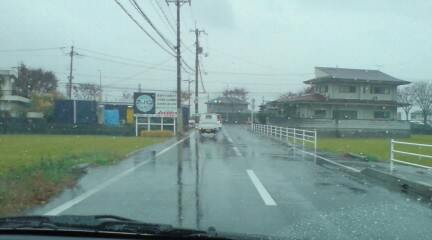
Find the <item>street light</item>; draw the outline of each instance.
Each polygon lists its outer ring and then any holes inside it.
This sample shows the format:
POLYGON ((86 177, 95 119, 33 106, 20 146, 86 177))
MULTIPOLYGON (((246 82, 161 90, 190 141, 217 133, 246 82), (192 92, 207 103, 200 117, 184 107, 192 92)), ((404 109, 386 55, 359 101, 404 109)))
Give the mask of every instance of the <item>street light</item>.
POLYGON ((231 83, 227 85, 226 92, 228 95, 228 90, 229 86, 233 85, 231 83))
POLYGON ((253 116, 253 112, 255 105, 254 106, 255 100, 253 97, 251 100, 252 104, 251 105, 251 129, 254 130, 254 123, 253 116))
MULTIPOLYGON (((226 92, 227 102, 231 103, 231 108, 233 112, 233 108, 231 100, 229 97, 229 93, 228 90, 229 86, 233 85, 231 83, 227 85, 226 92)), ((226 108, 226 120, 228 124, 229 119, 229 115, 228 108, 226 108)))
POLYGON ((100 96, 99 100, 102 101, 102 92, 101 77, 101 70, 97 70, 99 71, 100 79, 100 96))
POLYGON ((188 102, 189 112, 190 110, 190 96, 191 98, 190 89, 190 83, 195 81, 193 80, 188 79, 186 80, 182 80, 188 82, 188 102))

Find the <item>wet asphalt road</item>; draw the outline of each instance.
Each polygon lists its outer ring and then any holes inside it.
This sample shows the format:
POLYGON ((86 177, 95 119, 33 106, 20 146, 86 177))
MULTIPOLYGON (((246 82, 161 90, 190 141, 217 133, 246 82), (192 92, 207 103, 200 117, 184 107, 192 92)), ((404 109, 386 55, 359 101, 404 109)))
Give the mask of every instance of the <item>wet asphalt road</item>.
POLYGON ((136 154, 116 165, 89 169, 88 174, 83 177, 75 188, 66 190, 60 195, 45 205, 32 210, 28 214, 47 214, 51 215, 76 214, 112 214, 147 222, 171 224, 176 227, 207 229, 210 225, 221 231, 262 234, 294 238, 343 239, 426 239, 431 238, 432 215, 431 206, 401 193, 388 190, 380 185, 369 182, 360 175, 352 174, 347 170, 315 163, 313 159, 291 148, 266 139, 257 134, 247 131, 246 126, 234 125, 226 125, 218 135, 202 137, 197 133, 168 149, 173 142, 153 145, 136 154))

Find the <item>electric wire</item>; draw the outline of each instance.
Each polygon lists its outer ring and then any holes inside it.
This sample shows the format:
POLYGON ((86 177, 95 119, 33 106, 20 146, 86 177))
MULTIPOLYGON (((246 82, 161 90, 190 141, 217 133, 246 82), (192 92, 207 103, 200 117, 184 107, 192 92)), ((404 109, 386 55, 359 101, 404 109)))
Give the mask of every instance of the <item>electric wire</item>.
POLYGON ((200 79, 202 88, 204 93, 206 93, 206 92, 203 81, 201 70, 199 70, 200 79))
POLYGON ((130 2, 140 14, 149 24, 162 39, 173 51, 175 49, 173 44, 169 42, 168 41, 156 27, 153 23, 147 16, 135 0, 129 0, 130 2))
POLYGON ((57 47, 55 48, 48 48, 32 49, 23 49, 7 50, 0 50, 0 52, 20 52, 37 51, 54 50, 63 49, 67 47, 57 47))
POLYGON ((141 28, 141 30, 145 32, 148 37, 150 37, 153 42, 154 42, 166 52, 170 55, 174 57, 176 56, 165 48, 149 34, 129 13, 123 6, 122 4, 117 1, 119 0, 115 0, 115 1, 129 17, 141 28))
POLYGON ((172 31, 174 34, 175 37, 176 31, 171 23, 168 19, 166 15, 164 10, 162 8, 157 0, 155 0, 155 1, 163 15, 166 21, 172 30, 172 31))
MULTIPOLYGON (((79 50, 96 54, 113 58, 129 61, 134 62, 145 64, 151 65, 155 65, 152 63, 146 62, 134 59, 126 58, 109 54, 103 53, 98 52, 86 49, 85 49, 78 47, 74 47, 79 50)), ((171 60, 171 57, 170 58, 171 60)))

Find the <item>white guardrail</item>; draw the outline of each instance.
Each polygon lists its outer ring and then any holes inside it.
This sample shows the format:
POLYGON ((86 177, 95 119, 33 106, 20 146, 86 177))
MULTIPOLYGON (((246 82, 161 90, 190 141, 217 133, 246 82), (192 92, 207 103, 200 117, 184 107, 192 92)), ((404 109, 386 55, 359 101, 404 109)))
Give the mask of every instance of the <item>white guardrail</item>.
POLYGON ((291 141, 295 144, 301 144, 304 146, 309 143, 314 150, 316 150, 317 142, 317 135, 316 130, 310 131, 310 130, 291 128, 287 128, 278 126, 266 125, 254 123, 252 126, 252 130, 276 138, 287 141, 287 142, 291 141))
POLYGON ((405 145, 423 147, 432 148, 432 145, 422 144, 413 143, 405 142, 395 141, 391 138, 390 155, 390 170, 392 171, 394 168, 393 163, 395 162, 403 164, 408 165, 429 169, 432 169, 432 167, 430 167, 422 165, 404 161, 400 160, 394 158, 394 153, 402 154, 403 155, 416 156, 420 158, 425 158, 432 159, 432 156, 415 153, 402 151, 398 150, 395 150, 395 146, 396 144, 401 145, 405 145))

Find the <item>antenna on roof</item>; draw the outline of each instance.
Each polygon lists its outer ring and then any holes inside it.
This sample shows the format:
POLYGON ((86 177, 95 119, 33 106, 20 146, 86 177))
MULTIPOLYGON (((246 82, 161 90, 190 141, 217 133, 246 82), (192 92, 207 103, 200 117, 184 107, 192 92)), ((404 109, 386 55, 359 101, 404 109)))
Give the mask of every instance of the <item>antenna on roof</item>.
POLYGON ((376 70, 380 71, 383 66, 384 65, 373 65, 379 69, 376 70))

